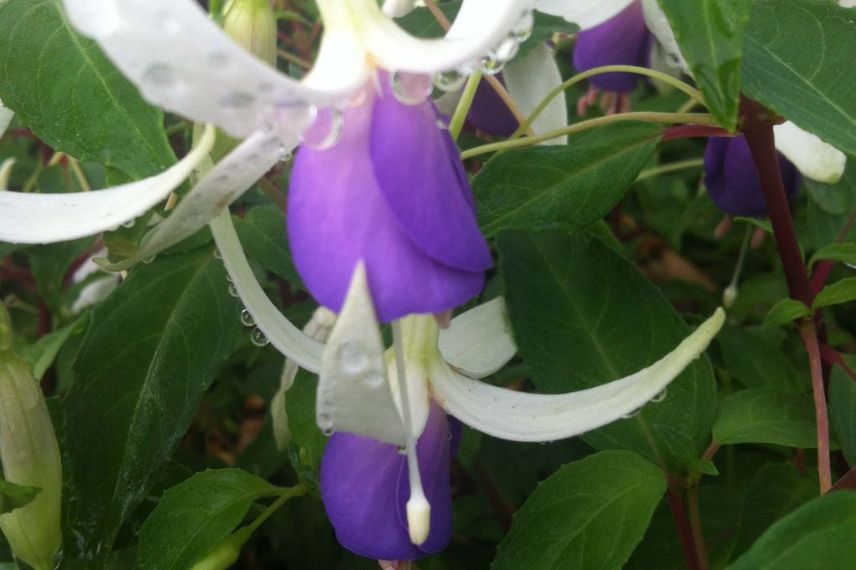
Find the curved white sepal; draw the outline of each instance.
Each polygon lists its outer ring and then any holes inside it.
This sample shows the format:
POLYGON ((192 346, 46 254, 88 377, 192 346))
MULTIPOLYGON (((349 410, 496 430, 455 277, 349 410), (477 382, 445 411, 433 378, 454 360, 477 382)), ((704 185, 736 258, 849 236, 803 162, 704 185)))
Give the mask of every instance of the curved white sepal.
POLYGON ((465 0, 458 15, 443 39, 418 39, 408 34, 382 13, 372 0, 348 0, 353 5, 353 13, 359 14, 362 42, 375 61, 384 69, 426 73, 433 73, 457 68, 483 56, 505 39, 527 10, 534 6, 534 0, 465 0))
POLYGON ((394 400, 386 372, 383 341, 368 286, 364 265, 361 261, 355 269, 343 306, 323 353, 319 378, 316 411, 317 424, 325 432, 342 431, 356 434, 399 446, 407 445, 407 434, 394 400))
POLYGON ((657 395, 695 359, 701 355, 724 322, 724 311, 718 308, 715 313, 671 352, 652 365, 630 376, 596 387, 562 395, 548 395, 525 393, 500 388, 459 375, 438 359, 434 361, 431 372, 433 393, 438 402, 451 414, 475 429, 503 439, 515 441, 550 441, 574 436, 600 427, 635 411, 657 395))
POLYGON ((0 104, 0 136, 3 136, 11 121, 14 116, 14 112, 11 110, 3 106, 1 101, 0 104))
POLYGON ((149 258, 199 231, 222 210, 226 208, 245 192, 286 154, 298 144, 297 134, 279 136, 276 132, 258 131, 250 136, 203 176, 166 219, 153 228, 143 239, 136 254, 114 263, 102 263, 103 267, 111 271, 123 270, 142 260, 149 258))
MULTIPOLYGON (((297 363, 290 359, 286 358, 280 380, 280 385, 270 404, 273 436, 278 450, 282 451, 286 449, 291 438, 286 407, 286 393, 292 386, 296 377, 299 367, 297 363)), ((336 315, 324 307, 318 307, 309 321, 303 328, 304 334, 322 343, 326 342, 328 338, 336 319, 336 315)))
POLYGON ((278 72, 230 40, 193 0, 63 0, 71 21, 81 32, 95 39, 110 59, 138 87, 148 101, 196 121, 214 123, 235 137, 243 137, 261 126, 272 109, 298 105, 326 105, 342 100, 359 85, 347 85, 340 82, 325 88, 312 88, 278 72))
MULTIPOLYGON (((0 163, 0 192, 4 192, 8 189, 9 181, 12 170, 16 162, 16 158, 9 158, 0 163)), ((0 214, 0 221, 2 218, 2 214, 0 214)))
POLYGON ((480 378, 490 375, 502 368, 514 355, 517 349, 508 323, 506 306, 503 297, 498 297, 456 316, 447 329, 441 329, 439 333, 439 349, 444 360, 464 374, 473 378, 480 378))
POLYGON ((817 136, 802 129, 793 123, 789 121, 782 124, 774 126, 775 140, 775 146, 782 154, 792 162, 803 175, 821 183, 834 184, 840 179, 844 172, 846 164, 846 155, 836 148, 823 141, 817 136))
POLYGON ((164 199, 187 178, 211 150, 215 137, 213 127, 208 126, 198 145, 176 164, 158 175, 139 181, 97 191, 60 194, 25 194, 14 192, 0 192, 0 241, 39 244, 71 240, 109 230, 137 217, 164 199))
POLYGON ((538 0, 536 7, 541 12, 561 17, 568 21, 576 24, 583 30, 591 28, 603 23, 619 13, 635 0, 538 0))
POLYGON ((224 265, 247 310, 253 318, 257 326, 275 348, 288 358, 293 360, 300 366, 312 372, 319 372, 321 365, 321 358, 324 348, 323 344, 307 336, 281 314, 277 307, 270 301, 255 277, 244 254, 228 211, 223 209, 209 224, 224 265))
MULTIPOLYGON (((530 115, 546 96, 563 82, 552 51, 545 44, 539 44, 531 49, 525 57, 517 59, 508 64, 503 72, 503 77, 507 90, 526 116, 530 115)), ((565 127, 568 123, 566 99, 564 90, 560 95, 554 98, 532 124, 533 132, 540 134, 565 127)), ((560 145, 567 144, 567 136, 562 136, 542 143, 549 145, 560 145)))
POLYGON ((387 15, 394 18, 402 17, 412 11, 415 7, 415 0, 385 0, 382 7, 382 11, 387 15))
POLYGON ((669 56, 669 62, 672 66, 681 69, 685 74, 692 75, 678 45, 677 41, 668 21, 667 17, 658 4, 657 0, 642 0, 644 16, 648 27, 669 56))

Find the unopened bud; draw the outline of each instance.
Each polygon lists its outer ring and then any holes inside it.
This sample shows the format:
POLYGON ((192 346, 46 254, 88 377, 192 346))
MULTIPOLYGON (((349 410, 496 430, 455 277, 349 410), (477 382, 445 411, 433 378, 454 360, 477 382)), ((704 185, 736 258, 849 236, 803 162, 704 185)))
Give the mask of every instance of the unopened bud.
POLYGON ((222 542, 202 559, 198 561, 192 566, 190 570, 226 570, 232 567, 238 559, 240 554, 241 549, 251 535, 252 529, 249 527, 243 527, 222 542))
POLYGON ((230 0, 224 10, 223 28, 226 33, 237 43, 268 64, 275 67, 277 54, 276 18, 268 0, 230 0))
POLYGON ((730 309, 733 305, 738 295, 738 291, 736 285, 729 285, 723 292, 723 305, 726 309, 730 309))
POLYGON ((41 489, 35 498, 25 505, 0 516, 0 526, 15 556, 38 570, 49 570, 55 567, 54 559, 61 545, 60 513, 61 505, 62 473, 59 448, 42 392, 26 363, 9 350, 10 332, 9 319, 4 307, 0 303, 0 456, 4 477, 9 483, 41 489))

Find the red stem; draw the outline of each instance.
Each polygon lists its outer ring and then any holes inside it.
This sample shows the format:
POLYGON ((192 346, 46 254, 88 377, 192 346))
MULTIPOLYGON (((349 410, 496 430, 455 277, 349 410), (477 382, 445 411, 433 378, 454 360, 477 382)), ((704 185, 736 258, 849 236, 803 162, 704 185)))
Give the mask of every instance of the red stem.
POLYGON ((716 127, 697 125, 681 125, 666 129, 662 137, 662 141, 666 141, 689 138, 728 137, 732 137, 735 135, 721 128, 716 127))
POLYGON ((800 324, 800 333, 809 356, 817 426, 818 466, 820 489, 821 495, 829 491, 832 485, 829 444, 829 427, 820 349, 816 330, 813 322, 806 320, 800 324))
POLYGON ((826 345, 821 345, 820 350, 821 358, 826 362, 837 366, 855 382, 856 382, 856 371, 853 370, 842 357, 839 352, 826 345))
POLYGON ((686 513, 682 499, 678 491, 671 484, 666 495, 668 500, 676 530, 680 540, 687 566, 689 570, 700 570, 699 564, 689 520, 686 513))

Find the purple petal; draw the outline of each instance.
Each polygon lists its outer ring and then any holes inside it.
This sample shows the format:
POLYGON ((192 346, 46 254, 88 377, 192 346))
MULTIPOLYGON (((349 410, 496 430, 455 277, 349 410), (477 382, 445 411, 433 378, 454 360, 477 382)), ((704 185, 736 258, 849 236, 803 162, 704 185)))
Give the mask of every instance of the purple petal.
MULTIPOLYGON (((573 55, 574 68, 579 72, 606 65, 632 65, 644 67, 648 65, 651 46, 651 36, 645 23, 641 3, 637 0, 611 19, 591 29, 582 31, 577 35, 573 55)), ((633 90, 642 76, 629 73, 609 73, 595 76, 589 79, 589 83, 602 90, 625 93, 633 90)))
POLYGON ((477 224, 471 200, 471 190, 466 180, 461 180, 458 166, 460 159, 447 130, 438 126, 439 116, 430 100, 417 105, 407 105, 398 101, 387 89, 375 99, 371 132, 371 155, 378 184, 390 209, 398 220, 402 228, 426 254, 450 267, 471 272, 483 271, 493 266, 490 252, 477 224))
POLYGON ((493 88, 487 82, 483 81, 479 84, 466 120, 476 128, 488 134, 503 137, 507 137, 514 133, 520 124, 493 88))
MULTIPOLYGON (((743 136, 732 138, 712 138, 708 141, 704 159, 704 183, 713 202, 724 212, 736 216, 763 216, 767 214, 767 208, 757 171, 754 164, 748 144, 743 136)), ((793 200, 798 195, 801 178, 793 164, 779 154, 779 163, 788 199, 793 200)))
POLYGON ((418 548, 410 542, 406 521, 405 505, 409 497, 409 486, 406 457, 393 446, 372 439, 345 433, 334 434, 327 444, 321 466, 321 493, 328 516, 335 529, 338 540, 348 550, 365 557, 389 560, 412 560, 444 549, 450 540, 452 529, 452 517, 450 487, 450 433, 446 415, 438 405, 432 404, 427 424, 417 444, 417 450, 425 495, 431 505, 431 529, 427 541, 418 548))
MULTIPOLYGON (((370 98, 365 105, 346 110, 341 140, 329 150, 316 150, 304 147, 298 152, 291 176, 288 210, 288 232, 295 264, 309 291, 318 302, 335 311, 340 310, 355 265, 361 259, 365 262, 369 283, 379 320, 386 322, 411 313, 438 313, 462 304, 479 292, 484 284, 483 271, 458 270, 434 258, 415 242, 389 208, 387 199, 378 184, 369 146, 372 102, 370 98)), ((458 190, 458 173, 447 165, 454 183, 442 189, 464 203, 468 218, 474 219, 471 207, 458 190)), ((400 186, 395 190, 403 195, 412 192, 411 188, 400 186)), ((431 209, 430 196, 422 204, 427 209, 431 209)), ((439 129, 432 123, 432 134, 439 129)))

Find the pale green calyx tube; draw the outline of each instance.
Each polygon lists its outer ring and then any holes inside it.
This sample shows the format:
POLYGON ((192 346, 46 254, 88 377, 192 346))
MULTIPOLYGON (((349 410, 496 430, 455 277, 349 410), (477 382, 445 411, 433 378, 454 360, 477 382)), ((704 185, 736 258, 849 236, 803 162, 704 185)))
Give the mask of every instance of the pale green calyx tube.
POLYGON ((41 389, 26 363, 10 350, 11 334, 8 313, 0 302, 0 459, 5 480, 14 484, 41 489, 35 498, 27 504, 0 516, 0 526, 15 556, 38 570, 52 570, 55 566, 55 557, 61 545, 61 531, 60 526, 62 475, 59 447, 41 389))
POLYGON ((230 0, 224 9, 223 27, 225 32, 237 43, 249 51, 261 60, 274 67, 276 66, 277 51, 276 18, 268 0, 230 0))

